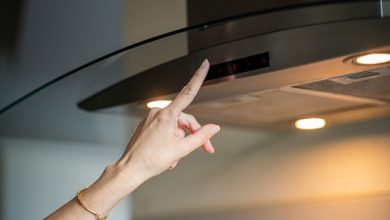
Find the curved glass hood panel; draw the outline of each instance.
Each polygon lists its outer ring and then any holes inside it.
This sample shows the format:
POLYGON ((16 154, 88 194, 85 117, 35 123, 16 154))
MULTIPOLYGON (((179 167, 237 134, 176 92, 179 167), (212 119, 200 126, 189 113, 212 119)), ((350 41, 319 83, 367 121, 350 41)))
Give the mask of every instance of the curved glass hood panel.
MULTIPOLYGON (((226 51, 222 53, 218 52, 219 47, 227 46, 233 50, 241 45, 232 45, 241 40, 252 40, 258 37, 265 37, 263 43, 277 49, 279 45, 295 45, 294 41, 287 42, 282 40, 286 37, 294 35, 299 28, 313 28, 323 25, 341 24, 347 26, 352 23, 356 27, 359 22, 367 22, 365 26, 371 26, 369 22, 378 23, 374 30, 379 30, 386 25, 387 18, 381 19, 377 1, 350 1, 327 4, 307 4, 301 7, 280 8, 210 23, 200 25, 172 32, 119 50, 89 63, 70 72, 32 92, 22 99, 5 109, 0 116, 0 133, 4 135, 52 138, 63 138, 98 141, 101 136, 106 130, 115 135, 115 131, 119 131, 124 127, 118 127, 118 121, 131 121, 132 110, 128 108, 117 108, 93 114, 79 108, 78 103, 112 86, 140 73, 144 73, 170 63, 181 62, 180 67, 174 74, 183 73, 175 81, 175 85, 170 93, 174 93, 191 75, 204 58, 208 58, 212 64, 222 63, 238 57, 255 54, 254 48, 260 48, 262 44, 256 45, 252 50, 248 47, 239 52, 230 54, 226 51), (95 130, 97 124, 105 124, 105 129, 99 131, 95 130), (103 120, 95 115, 104 115, 103 120), (289 32, 283 36, 278 34, 289 32), (266 40, 268 36, 272 41, 266 40)), ((362 50, 367 49, 366 44, 355 51, 341 49, 335 54, 318 53, 326 56, 313 57, 304 61, 308 63, 362 50)), ((153 84, 159 84, 159 78, 163 79, 164 75, 149 79, 137 84, 141 87, 153 84)), ((373 48, 385 46, 381 40, 377 43, 369 46, 373 48)), ((156 74, 171 74, 170 72, 156 72, 156 74)), ((273 70, 286 68, 280 65, 273 70)), ((289 59, 294 58, 293 54, 288 53, 289 59)), ((273 51, 269 51, 272 60, 273 51)), ((267 52, 268 49, 256 52, 267 52)), ((167 94, 155 94, 158 96, 167 94)))

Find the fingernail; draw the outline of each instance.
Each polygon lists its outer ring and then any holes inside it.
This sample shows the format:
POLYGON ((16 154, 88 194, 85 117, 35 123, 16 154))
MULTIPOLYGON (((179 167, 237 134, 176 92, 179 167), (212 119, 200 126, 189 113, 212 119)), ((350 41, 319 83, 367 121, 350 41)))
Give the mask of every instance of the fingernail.
POLYGON ((210 131, 213 135, 220 131, 220 127, 216 125, 215 125, 211 127, 210 130, 210 131))
POLYGON ((201 67, 201 68, 205 68, 207 66, 208 60, 209 59, 206 59, 202 62, 201 67))

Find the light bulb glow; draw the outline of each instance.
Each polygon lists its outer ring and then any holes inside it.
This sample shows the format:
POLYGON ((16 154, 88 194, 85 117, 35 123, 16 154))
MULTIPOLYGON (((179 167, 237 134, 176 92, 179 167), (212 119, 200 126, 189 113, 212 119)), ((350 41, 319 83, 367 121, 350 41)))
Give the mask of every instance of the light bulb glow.
POLYGON ((172 101, 170 100, 158 100, 154 101, 148 102, 146 106, 151 109, 152 108, 162 108, 160 109, 164 108, 169 105, 172 101))
POLYGON ((307 118, 303 119, 300 119, 295 122, 295 127, 299 129, 306 130, 310 130, 323 128, 326 124, 326 122, 324 119, 320 118, 307 118))
POLYGON ((366 65, 370 65, 381 64, 385 63, 390 62, 390 54, 388 53, 372 53, 374 54, 369 54, 360 56, 356 59, 356 63, 366 65))

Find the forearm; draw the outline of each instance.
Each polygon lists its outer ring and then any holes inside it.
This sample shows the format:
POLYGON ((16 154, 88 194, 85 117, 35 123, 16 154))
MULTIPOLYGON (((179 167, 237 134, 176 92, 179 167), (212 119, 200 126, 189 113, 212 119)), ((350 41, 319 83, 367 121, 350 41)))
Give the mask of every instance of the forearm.
MULTIPOLYGON (((121 166, 117 164, 112 164, 107 167, 97 181, 94 182, 90 187, 86 189, 80 194, 80 198, 85 206, 97 213, 101 214, 102 216, 106 216, 117 203, 133 191, 141 184, 145 181, 135 174, 135 169, 133 176, 133 171, 127 170, 125 174, 121 166)), ((46 218, 46 220, 52 220, 67 219, 65 220, 76 219, 95 220, 96 218, 94 215, 81 206, 76 197, 62 207, 46 218)))
POLYGON ((74 220, 79 219, 92 220, 96 220, 96 217, 90 213, 85 210, 84 208, 79 205, 76 198, 73 198, 73 199, 57 210, 49 216, 44 219, 47 220, 74 220))

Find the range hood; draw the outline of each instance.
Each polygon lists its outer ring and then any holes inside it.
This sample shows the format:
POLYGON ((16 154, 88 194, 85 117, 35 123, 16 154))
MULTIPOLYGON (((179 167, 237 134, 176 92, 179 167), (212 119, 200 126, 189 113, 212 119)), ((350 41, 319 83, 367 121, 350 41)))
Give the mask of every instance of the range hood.
POLYGON ((202 23, 166 36, 160 40, 184 40, 186 45, 186 53, 133 75, 81 100, 78 104, 80 108, 90 111, 109 111, 117 106, 125 107, 129 113, 137 115, 145 112, 145 102, 162 99, 172 99, 191 77, 194 71, 204 58, 208 58, 212 65, 208 77, 194 103, 188 108, 188 112, 205 119, 243 125, 261 127, 288 128, 296 118, 320 116, 335 124, 383 116, 390 114, 390 66, 389 62, 376 65, 360 65, 353 61, 358 56, 371 53, 390 53, 390 17, 383 1, 292 1, 282 4, 280 0, 273 3, 265 3, 263 10, 245 13, 228 18, 202 23))

